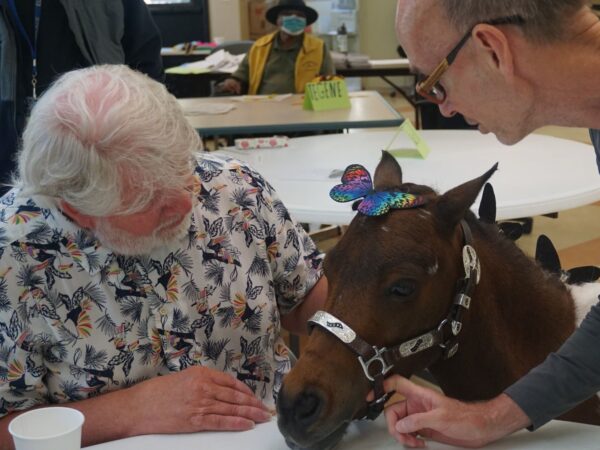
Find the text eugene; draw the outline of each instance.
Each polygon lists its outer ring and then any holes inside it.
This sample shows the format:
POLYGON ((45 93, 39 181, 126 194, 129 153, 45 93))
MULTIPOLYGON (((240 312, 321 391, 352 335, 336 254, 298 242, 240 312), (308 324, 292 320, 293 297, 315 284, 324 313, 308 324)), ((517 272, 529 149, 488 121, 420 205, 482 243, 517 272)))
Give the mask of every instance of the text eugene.
POLYGON ((310 92, 310 95, 313 100, 338 99, 344 98, 344 92, 342 88, 342 81, 336 82, 327 82, 312 84, 308 84, 307 87, 310 92))

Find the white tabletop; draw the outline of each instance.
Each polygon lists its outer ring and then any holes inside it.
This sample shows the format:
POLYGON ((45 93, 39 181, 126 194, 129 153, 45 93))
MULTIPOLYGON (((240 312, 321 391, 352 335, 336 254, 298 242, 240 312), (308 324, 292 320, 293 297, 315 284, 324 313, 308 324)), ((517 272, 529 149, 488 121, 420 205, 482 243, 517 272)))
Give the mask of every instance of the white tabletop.
MULTIPOLYGON (((532 135, 513 146, 505 146, 499 143, 493 135, 484 135, 472 130, 426 130, 421 132, 432 150, 427 159, 399 158, 405 181, 428 185, 441 192, 481 175, 499 161, 499 169, 490 180, 494 188, 497 200, 497 220, 552 213, 584 205, 600 200, 600 176, 597 169, 593 147, 582 143, 541 135, 532 135)), ((333 170, 341 170, 353 163, 362 164, 373 174, 381 155, 381 149, 386 148, 395 133, 386 131, 330 135, 291 139, 289 147, 280 149, 240 150, 230 148, 219 151, 247 162, 266 177, 275 188, 294 217, 301 222, 337 224, 348 224, 354 215, 350 204, 336 203, 328 197, 329 189, 340 182, 340 176, 329 178, 333 170)), ((402 132, 391 148, 411 147, 408 138, 402 132)), ((473 208, 476 212, 478 200, 473 208)))
MULTIPOLYGON (((244 432, 210 432, 175 435, 154 435, 140 436, 106 443, 84 448, 86 450, 171 450, 182 449, 215 450, 284 450, 288 448, 277 428, 276 421, 272 419, 269 423, 258 425, 255 429, 244 432)), ((586 450, 598 450, 600 446, 600 427, 557 421, 553 421, 533 433, 523 430, 486 447, 486 450, 565 450, 569 449, 586 450)), ((361 422, 353 423, 336 450, 400 450, 404 448, 388 435, 383 417, 374 422, 361 422)), ((460 447, 449 446, 429 441, 427 449, 432 450, 455 450, 460 447)))
POLYGON ((280 100, 276 97, 265 96, 243 97, 217 97, 177 99, 185 114, 207 103, 226 104, 236 106, 233 110, 225 114, 213 115, 200 115, 186 114, 188 121, 200 134, 223 135, 232 134, 273 133, 308 131, 336 130, 350 128, 392 127, 400 124, 403 119, 385 100, 377 91, 360 91, 350 93, 351 108, 322 111, 308 111, 303 109, 303 95, 295 94, 280 100))

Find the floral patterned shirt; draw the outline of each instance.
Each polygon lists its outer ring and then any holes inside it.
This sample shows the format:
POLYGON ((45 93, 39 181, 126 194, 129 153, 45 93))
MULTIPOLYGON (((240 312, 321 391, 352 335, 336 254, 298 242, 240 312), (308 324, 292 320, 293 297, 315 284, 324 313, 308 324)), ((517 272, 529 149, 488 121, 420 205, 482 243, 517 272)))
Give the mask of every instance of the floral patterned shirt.
POLYGON ((22 198, 16 188, 0 199, 0 416, 39 404, 75 401, 129 386, 139 381, 202 364, 228 373, 247 384, 267 405, 273 405, 283 376, 290 368, 289 355, 280 335, 280 317, 295 307, 320 278, 323 257, 300 226, 294 222, 270 185, 257 173, 239 161, 203 154, 199 159, 197 169, 198 186, 189 233, 174 248, 164 249, 146 257, 126 257, 112 253, 91 235, 67 219, 59 210, 41 199, 22 198))

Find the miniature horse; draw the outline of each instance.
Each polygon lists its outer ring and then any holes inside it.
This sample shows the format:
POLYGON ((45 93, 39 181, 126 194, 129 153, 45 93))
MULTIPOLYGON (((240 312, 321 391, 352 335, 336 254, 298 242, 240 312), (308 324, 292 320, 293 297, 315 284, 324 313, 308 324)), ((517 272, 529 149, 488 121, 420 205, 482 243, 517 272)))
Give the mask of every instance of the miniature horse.
MULTIPOLYGON (((356 215, 345 234, 325 259, 324 271, 329 283, 329 291, 324 310, 313 317, 311 334, 297 363, 284 380, 277 403, 279 427, 290 448, 318 450, 332 449, 341 438, 349 422, 364 415, 367 394, 373 387, 380 403, 386 400, 378 386, 393 362, 392 372, 407 377, 428 367, 446 395, 468 401, 491 399, 540 363, 570 335, 582 318, 577 316, 574 299, 568 287, 556 276, 545 271, 523 253, 492 224, 481 222, 468 210, 495 169, 442 195, 438 195, 428 187, 403 182, 400 165, 385 151, 374 177, 374 192, 399 190, 423 198, 423 205, 409 209, 396 209, 379 216, 356 215), (476 252, 464 251, 467 246, 476 252)), ((568 420, 600 424, 600 399, 593 397, 561 417, 568 420)), ((597 300, 600 284, 593 284, 587 305, 588 310, 597 300)))

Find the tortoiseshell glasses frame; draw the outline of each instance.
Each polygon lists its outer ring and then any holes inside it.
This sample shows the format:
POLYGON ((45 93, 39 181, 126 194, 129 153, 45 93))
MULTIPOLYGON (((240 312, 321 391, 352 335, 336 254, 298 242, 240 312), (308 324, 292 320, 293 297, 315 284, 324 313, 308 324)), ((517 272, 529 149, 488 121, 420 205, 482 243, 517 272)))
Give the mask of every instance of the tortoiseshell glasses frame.
MULTIPOLYGON (((449 53, 435 69, 432 73, 423 80, 417 82, 416 89, 417 93, 424 98, 429 101, 436 104, 442 104, 446 99, 447 95, 445 89, 440 83, 440 79, 454 61, 460 51, 471 36, 475 25, 468 30, 468 31, 453 49, 449 53)), ((526 22, 521 16, 510 16, 488 21, 482 23, 490 25, 521 25, 526 22)))

